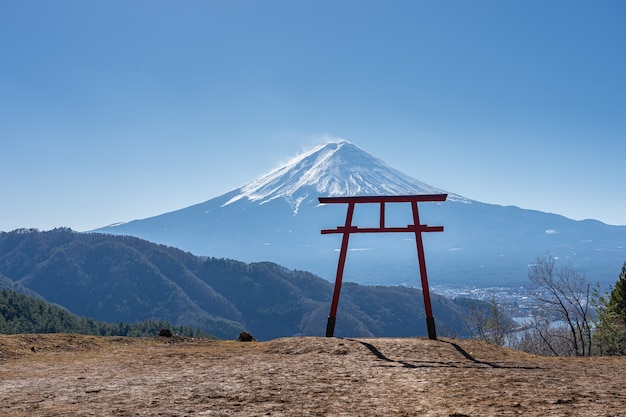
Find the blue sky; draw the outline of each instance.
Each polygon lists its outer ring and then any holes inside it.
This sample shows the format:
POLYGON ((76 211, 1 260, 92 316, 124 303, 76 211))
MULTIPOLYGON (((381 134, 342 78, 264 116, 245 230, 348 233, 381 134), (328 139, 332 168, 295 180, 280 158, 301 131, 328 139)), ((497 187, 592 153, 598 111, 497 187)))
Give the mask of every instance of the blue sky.
POLYGON ((330 138, 345 138, 408 174, 434 186, 483 202, 554 212, 576 219, 593 218, 612 224, 626 225, 626 24, 626 3, 622 1, 292 1, 69 1, 0 1, 0 229, 69 227, 80 231, 167 212, 213 198, 255 179, 301 151, 330 138))

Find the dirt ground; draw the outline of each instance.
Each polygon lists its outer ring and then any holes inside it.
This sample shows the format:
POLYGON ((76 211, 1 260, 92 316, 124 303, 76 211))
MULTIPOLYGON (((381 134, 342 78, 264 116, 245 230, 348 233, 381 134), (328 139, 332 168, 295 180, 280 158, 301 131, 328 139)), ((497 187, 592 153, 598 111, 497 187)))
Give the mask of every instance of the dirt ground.
POLYGON ((414 338, 394 339, 286 338, 262 343, 171 338, 106 338, 72 335, 0 335, 0 415, 5 416, 454 416, 626 416, 626 357, 546 358, 494 347, 477 341, 454 339, 431 340, 414 338))

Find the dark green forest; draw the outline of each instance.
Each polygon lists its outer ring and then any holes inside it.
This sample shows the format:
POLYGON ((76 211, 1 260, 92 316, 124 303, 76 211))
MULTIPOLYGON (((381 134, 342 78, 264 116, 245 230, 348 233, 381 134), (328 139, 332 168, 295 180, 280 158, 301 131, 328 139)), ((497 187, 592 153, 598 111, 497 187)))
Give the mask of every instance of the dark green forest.
POLYGON ((7 334, 34 333, 70 333, 103 336, 119 336, 142 337, 157 335, 161 329, 170 329, 174 335, 193 337, 209 337, 209 335, 199 329, 194 329, 188 326, 182 326, 172 327, 168 322, 159 320, 149 320, 132 324, 124 323, 108 323, 74 315, 63 308, 49 303, 42 299, 18 293, 9 289, 0 289, 0 333, 7 334))

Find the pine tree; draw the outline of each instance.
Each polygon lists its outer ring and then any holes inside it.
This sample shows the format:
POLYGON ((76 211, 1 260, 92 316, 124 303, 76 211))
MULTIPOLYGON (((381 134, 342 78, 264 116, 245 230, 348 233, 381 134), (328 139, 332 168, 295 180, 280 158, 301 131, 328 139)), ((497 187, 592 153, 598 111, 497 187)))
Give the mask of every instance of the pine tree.
POLYGON ((620 273, 619 278, 614 287, 610 295, 608 305, 608 309, 618 317, 626 324, 626 262, 625 262, 620 273))
POLYGON ((600 354, 609 355, 622 355, 626 354, 626 263, 624 263, 618 279, 610 294, 597 295, 596 299, 597 304, 596 308, 598 319, 597 319, 594 337, 596 341, 596 348, 600 354))

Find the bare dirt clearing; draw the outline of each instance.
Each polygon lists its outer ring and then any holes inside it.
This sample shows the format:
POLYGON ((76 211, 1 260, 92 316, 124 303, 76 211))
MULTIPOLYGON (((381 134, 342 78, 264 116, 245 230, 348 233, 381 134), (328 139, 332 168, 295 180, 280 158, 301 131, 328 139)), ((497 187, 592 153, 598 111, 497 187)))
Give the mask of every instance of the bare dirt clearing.
POLYGON ((495 347, 476 341, 453 339, 432 340, 411 338, 399 339, 284 338, 262 343, 170 338, 129 339, 116 337, 106 338, 71 335, 18 335, 0 337, 0 415, 7 416, 398 416, 626 416, 626 392, 623 375, 626 370, 626 358, 543 358, 495 347))

